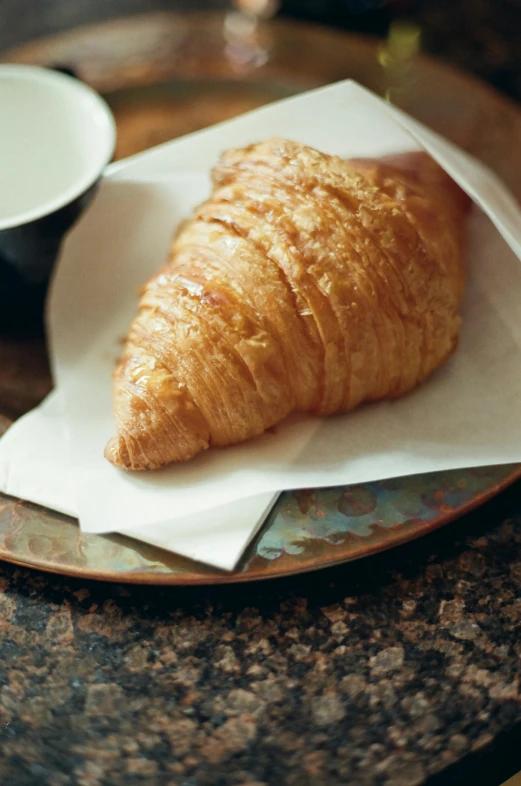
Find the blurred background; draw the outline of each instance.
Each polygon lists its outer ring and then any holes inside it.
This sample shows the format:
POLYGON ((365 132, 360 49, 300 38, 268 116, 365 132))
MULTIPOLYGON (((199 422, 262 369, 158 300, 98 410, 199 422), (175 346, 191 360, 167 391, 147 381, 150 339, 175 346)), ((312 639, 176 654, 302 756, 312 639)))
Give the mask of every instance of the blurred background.
POLYGON ((482 77, 508 95, 521 101, 521 0, 238 0, 235 4, 218 0, 195 1, 187 0, 67 0, 0 0, 0 50, 5 50, 27 40, 90 23, 154 11, 193 11, 197 9, 230 10, 234 5, 247 12, 305 20, 361 33, 387 36, 392 25, 404 21, 417 27, 421 34, 422 51, 439 56, 482 77))
POLYGON ((117 158, 121 158, 284 97, 345 78, 353 78, 489 163, 516 190, 521 179, 504 153, 506 140, 517 136, 520 117, 507 102, 521 102, 521 0, 110 0, 0 0, 0 60, 59 67, 72 73, 103 94, 114 112, 118 129, 117 158), (488 93, 486 85, 496 88, 499 95, 488 93))
MULTIPOLYGON (((351 77, 489 164, 521 199, 521 158, 517 154, 521 130, 521 0, 109 0, 0 0, 0 61, 57 67, 84 81, 104 96, 115 116, 117 131, 116 160, 271 102, 316 87, 351 77)), ((23 314, 9 285, 1 314, 23 314)), ((27 304, 26 287, 20 286, 21 303, 27 304)), ((35 303, 42 304, 44 289, 35 293, 35 303)))

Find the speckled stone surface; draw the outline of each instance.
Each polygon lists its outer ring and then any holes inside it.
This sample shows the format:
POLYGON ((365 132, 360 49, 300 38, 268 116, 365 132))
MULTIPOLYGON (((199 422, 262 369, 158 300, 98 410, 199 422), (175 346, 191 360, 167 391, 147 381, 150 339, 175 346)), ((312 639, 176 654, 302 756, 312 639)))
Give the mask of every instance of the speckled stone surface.
POLYGON ((34 573, 4 565, 0 569, 0 782, 5 786, 119 786, 123 784, 165 784, 172 786, 249 785, 320 786, 324 784, 414 786, 441 772, 446 784, 456 761, 472 762, 494 750, 494 738, 521 720, 521 522, 518 484, 471 516, 417 542, 372 559, 302 577, 238 587, 164 590, 78 582, 34 573))

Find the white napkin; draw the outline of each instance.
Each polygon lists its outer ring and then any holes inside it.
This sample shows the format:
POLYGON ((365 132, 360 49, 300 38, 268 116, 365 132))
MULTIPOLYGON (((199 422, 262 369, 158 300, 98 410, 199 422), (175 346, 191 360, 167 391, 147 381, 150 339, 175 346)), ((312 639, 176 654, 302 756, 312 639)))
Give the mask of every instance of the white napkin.
MULTIPOLYGON (((39 406, 12 425, 0 440, 0 491, 15 497, 21 498, 76 518, 78 514, 73 475, 68 457, 67 437, 59 392, 53 392, 39 406)), ((278 496, 268 493, 222 506, 194 515, 156 523, 152 529, 134 534, 121 531, 148 543, 225 570, 233 570, 244 551, 261 526, 278 496)))
POLYGON ((493 174, 475 160, 353 82, 344 82, 271 105, 226 123, 173 142, 114 166, 93 206, 68 239, 56 276, 49 312, 52 356, 55 374, 64 399, 81 526, 91 532, 122 531, 151 532, 156 522, 192 514, 248 497, 288 488, 329 486, 460 467, 521 461, 521 312, 516 301, 521 290, 520 239, 521 215, 516 203, 493 174), (425 147, 452 175, 490 218, 476 210, 470 222, 468 248, 469 275, 460 345, 454 357, 415 392, 398 401, 367 406, 349 415, 321 420, 294 417, 271 434, 225 450, 210 450, 191 462, 152 473, 123 473, 102 459, 103 446, 115 430, 111 412, 111 373, 124 335, 137 308, 136 287, 164 261, 174 227, 209 191, 208 171, 223 149, 273 136, 285 136, 343 156, 376 155, 425 147))

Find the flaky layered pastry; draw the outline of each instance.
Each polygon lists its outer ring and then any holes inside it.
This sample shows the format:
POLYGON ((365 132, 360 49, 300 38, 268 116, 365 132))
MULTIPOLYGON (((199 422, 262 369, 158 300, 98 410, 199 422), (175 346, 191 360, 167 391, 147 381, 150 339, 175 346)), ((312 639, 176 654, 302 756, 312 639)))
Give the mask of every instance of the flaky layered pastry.
POLYGON ((400 396, 420 383, 449 356, 456 346, 464 275, 462 256, 467 198, 436 163, 421 152, 377 160, 342 160, 288 140, 275 139, 224 154, 213 173, 213 194, 183 226, 174 241, 168 262, 145 287, 137 316, 131 328, 123 358, 114 375, 114 408, 118 431, 106 447, 105 456, 116 465, 128 469, 146 469, 187 460, 208 447, 230 445, 259 435, 294 411, 326 415, 348 411, 363 402, 400 396))

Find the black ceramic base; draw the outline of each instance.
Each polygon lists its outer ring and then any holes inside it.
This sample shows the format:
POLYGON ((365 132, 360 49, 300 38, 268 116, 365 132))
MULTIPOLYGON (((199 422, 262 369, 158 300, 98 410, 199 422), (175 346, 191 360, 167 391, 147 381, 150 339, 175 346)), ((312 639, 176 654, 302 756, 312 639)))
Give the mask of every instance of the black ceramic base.
POLYGON ((43 316, 45 299, 48 285, 47 281, 31 284, 24 280, 15 269, 0 256, 0 334, 19 334, 42 335, 44 324, 43 316))
POLYGON ((43 319, 44 303, 50 277, 64 236, 76 221, 93 198, 98 185, 99 180, 72 202, 50 215, 29 223, 0 232, 0 333, 41 333, 43 329, 43 319))

